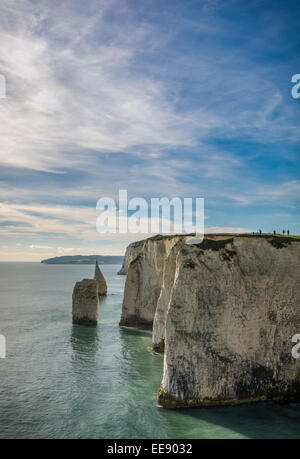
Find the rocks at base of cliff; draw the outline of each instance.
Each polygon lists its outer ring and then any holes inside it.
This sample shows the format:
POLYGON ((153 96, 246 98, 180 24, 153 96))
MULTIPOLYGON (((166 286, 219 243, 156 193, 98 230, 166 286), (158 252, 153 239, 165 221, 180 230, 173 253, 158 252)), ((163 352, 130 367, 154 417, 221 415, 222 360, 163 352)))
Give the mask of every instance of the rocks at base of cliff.
POLYGON ((203 240, 203 244, 188 246, 180 236, 149 238, 138 256, 130 263, 125 288, 121 325, 134 325, 153 324, 153 346, 155 350, 164 351, 164 373, 158 399, 159 404, 167 408, 234 404, 253 401, 272 400, 300 401, 300 360, 292 357, 292 338, 300 330, 300 241, 292 238, 284 241, 270 237, 231 235, 226 237, 220 235, 203 240))
POLYGON ((122 267, 118 273, 118 275, 127 275, 128 271, 129 264, 130 264, 132 260, 136 258, 142 249, 144 244, 145 240, 141 240, 141 241, 134 242, 128 245, 126 249, 125 255, 123 259, 122 267))
POLYGON ((95 267, 94 280, 96 281, 98 290, 98 295, 101 296, 106 296, 107 294, 107 285, 104 277, 99 267, 98 261, 95 262, 95 267))
POLYGON ((72 299, 72 310, 73 324, 86 325, 97 325, 98 321, 99 299, 97 282, 93 279, 84 279, 81 281, 76 282, 73 292, 72 299))

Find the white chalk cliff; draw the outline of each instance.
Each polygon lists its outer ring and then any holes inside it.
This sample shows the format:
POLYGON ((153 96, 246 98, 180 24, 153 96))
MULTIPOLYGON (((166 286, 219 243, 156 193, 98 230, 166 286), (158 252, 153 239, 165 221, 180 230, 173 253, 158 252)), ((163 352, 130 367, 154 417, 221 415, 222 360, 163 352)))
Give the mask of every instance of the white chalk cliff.
POLYGON ((131 261, 136 258, 137 255, 139 254, 143 247, 145 240, 134 242, 127 246, 121 269, 118 273, 120 275, 127 275, 128 271, 128 268, 131 261))
POLYGON ((165 261, 174 245, 183 237, 179 236, 155 236, 145 241, 135 257, 131 261, 129 265, 125 286, 121 321, 119 325, 145 325, 152 326, 157 304, 161 291, 165 261))
POLYGON ((121 325, 153 325, 153 348, 164 353, 164 373, 157 401, 163 406, 169 408, 237 403, 270 399, 300 400, 300 360, 292 357, 292 337, 300 331, 300 241, 292 238, 248 236, 210 236, 198 245, 186 245, 184 236, 159 236, 146 240, 141 251, 129 266, 124 295, 121 325))

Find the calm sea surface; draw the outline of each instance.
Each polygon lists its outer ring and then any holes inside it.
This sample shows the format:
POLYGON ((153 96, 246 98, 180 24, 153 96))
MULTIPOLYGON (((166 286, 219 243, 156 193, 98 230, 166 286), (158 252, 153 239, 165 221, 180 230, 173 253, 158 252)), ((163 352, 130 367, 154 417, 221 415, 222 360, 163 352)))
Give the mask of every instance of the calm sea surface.
POLYGON ((163 358, 151 353, 151 333, 148 331, 118 327, 120 315, 125 276, 118 276, 117 272, 120 267, 115 265, 101 266, 108 283, 109 294, 100 304, 100 325, 95 328, 71 326, 71 295, 75 281, 92 276, 94 267, 90 265, 47 265, 35 263, 0 263, 0 334, 5 335, 7 342, 7 358, 0 360, 0 437, 19 438, 247 438, 300 438, 300 405, 282 406, 270 404, 169 411, 156 408, 156 396, 162 375, 163 358))

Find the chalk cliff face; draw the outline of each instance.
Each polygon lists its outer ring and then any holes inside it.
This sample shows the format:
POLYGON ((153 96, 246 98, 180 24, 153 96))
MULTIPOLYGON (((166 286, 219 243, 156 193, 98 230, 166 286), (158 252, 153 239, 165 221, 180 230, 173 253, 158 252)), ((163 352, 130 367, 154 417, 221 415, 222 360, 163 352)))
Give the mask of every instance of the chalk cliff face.
POLYGON ((155 236, 146 240, 138 254, 130 263, 125 285, 122 313, 120 324, 129 326, 142 325, 152 326, 156 310, 157 304, 162 288, 163 274, 165 262, 174 246, 183 236, 155 236))
POLYGON ((84 279, 81 281, 76 282, 73 292, 72 299, 72 310, 73 324, 86 325, 97 325, 98 321, 99 299, 97 283, 94 279, 84 279))
POLYGON ((128 268, 131 261, 136 258, 137 255, 139 254, 143 247, 145 240, 141 240, 143 241, 138 241, 130 244, 127 246, 121 269, 118 273, 120 275, 127 275, 128 271, 128 268))
POLYGON ((185 242, 185 237, 178 238, 169 251, 168 255, 163 262, 162 274, 160 277, 160 292, 154 314, 153 325, 152 340, 153 350, 160 353, 164 351, 165 334, 167 313, 172 292, 176 268, 176 259, 178 254, 185 242))
POLYGON ((292 357, 292 337, 300 331, 300 242, 291 238, 241 236, 205 239, 202 244, 189 246, 184 243, 184 237, 163 238, 146 242, 135 263, 130 264, 126 285, 122 320, 131 319, 137 324, 146 318, 150 324, 153 319, 153 349, 164 350, 164 373, 157 401, 163 406, 169 408, 237 403, 270 399, 300 400, 300 360, 292 357))

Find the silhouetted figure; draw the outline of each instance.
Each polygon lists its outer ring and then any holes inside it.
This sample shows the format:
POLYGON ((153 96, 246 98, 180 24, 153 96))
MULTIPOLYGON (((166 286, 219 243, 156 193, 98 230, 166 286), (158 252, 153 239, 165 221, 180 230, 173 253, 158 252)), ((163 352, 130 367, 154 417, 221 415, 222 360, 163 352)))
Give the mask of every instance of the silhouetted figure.
POLYGON ((273 233, 273 235, 276 235, 276 230, 274 230, 273 233))
POLYGON ((291 231, 287 230, 287 234, 289 237, 290 232, 291 231))
POLYGON ((285 230, 281 231, 283 232, 283 235, 285 235, 285 230))
POLYGON ((261 235, 262 234, 262 230, 260 228, 259 230, 259 234, 261 235))

